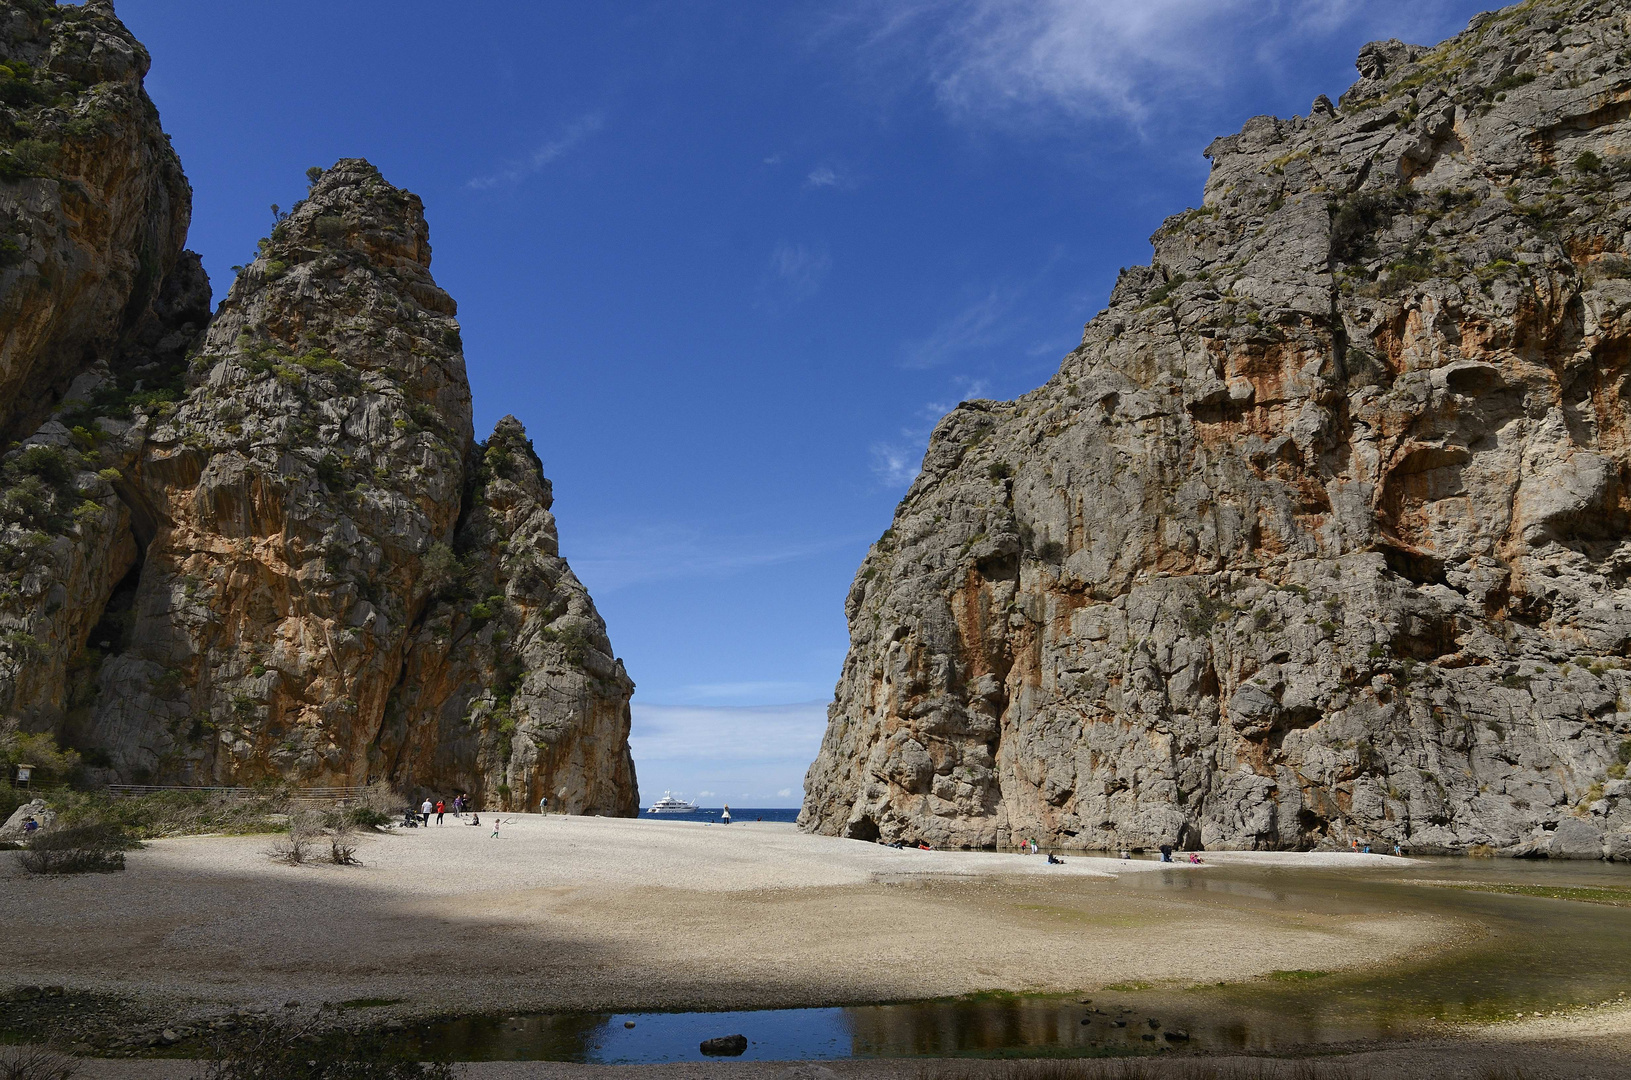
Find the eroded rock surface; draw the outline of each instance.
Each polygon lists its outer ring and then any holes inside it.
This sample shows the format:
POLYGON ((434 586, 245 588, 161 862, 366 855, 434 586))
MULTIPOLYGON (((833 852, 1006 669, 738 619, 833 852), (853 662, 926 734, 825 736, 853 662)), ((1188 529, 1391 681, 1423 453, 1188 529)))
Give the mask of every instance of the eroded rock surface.
POLYGON ((807 830, 960 846, 1006 845, 1022 837, 1072 847, 1303 848, 1365 840, 1427 852, 1489 847, 1508 854, 1631 857, 1631 813, 1622 779, 1631 733, 1631 237, 1631 4, 1534 1, 1482 17, 1436 50, 1385 41, 1362 51, 1359 81, 1336 107, 1322 97, 1304 118, 1259 117, 1207 149, 1214 165, 1201 208, 1170 218, 1154 238, 1154 262, 1128 271, 1049 384, 1013 402, 967 401, 941 422, 892 526, 869 552, 847 600, 852 643, 800 819, 807 830))
POLYGON ((549 485, 519 423, 507 418, 487 444, 475 443, 455 302, 433 282, 423 205, 359 159, 312 171, 310 195, 280 220, 214 313, 198 256, 183 251, 191 194, 141 84, 148 57, 102 1, 61 8, 40 0, 0 0, 0 216, 0 434, 12 432, 0 460, 0 727, 50 732, 81 753, 93 776, 142 782, 356 784, 384 778, 414 789, 467 790, 483 804, 633 814, 637 796, 627 742, 631 685, 588 595, 559 555, 549 485))
POLYGON ((128 508, 115 494, 117 466, 132 462, 142 443, 143 413, 180 396, 184 358, 209 318, 209 286, 196 255, 182 250, 190 214, 190 189, 142 85, 149 57, 102 1, 71 8, 23 0, 0 5, 0 452, 0 722, 18 722, 35 730, 58 730, 85 701, 89 681, 79 653, 139 555, 128 508))
POLYGON ((445 775, 469 790, 506 791, 514 805, 535 809, 544 798, 551 809, 621 816, 638 813, 637 789, 627 741, 633 685, 609 644, 604 624, 585 589, 559 554, 551 487, 519 421, 506 416, 488 440, 469 478, 471 496, 452 548, 436 545, 428 577, 435 599, 419 627, 380 742, 382 752, 397 756, 396 775, 445 775))

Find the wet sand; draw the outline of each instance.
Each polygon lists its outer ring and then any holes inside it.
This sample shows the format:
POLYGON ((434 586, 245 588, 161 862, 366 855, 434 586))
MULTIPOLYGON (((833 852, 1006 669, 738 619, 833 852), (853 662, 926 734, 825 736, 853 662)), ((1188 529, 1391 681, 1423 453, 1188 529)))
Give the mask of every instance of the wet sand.
POLYGON ((506 815, 499 832, 457 824, 360 839, 361 867, 279 865, 266 856, 267 837, 210 837, 157 841, 130 855, 126 873, 52 880, 26 877, 9 858, 0 860, 0 900, 8 914, 7 982, 195 1001, 203 1008, 401 997, 408 1012, 757 1008, 930 998, 981 991, 1068 992, 1134 980, 1169 985, 1249 979, 1272 970, 1366 966, 1451 943, 1461 929, 1442 917, 1398 911, 1278 910, 1219 893, 1117 889, 1116 877, 1128 874, 1200 874, 1225 861, 1361 868, 1396 874, 1408 861, 1364 855, 1208 854, 1205 866, 1077 857, 1052 867, 1041 856, 902 850, 800 833, 788 824, 734 825, 506 815))

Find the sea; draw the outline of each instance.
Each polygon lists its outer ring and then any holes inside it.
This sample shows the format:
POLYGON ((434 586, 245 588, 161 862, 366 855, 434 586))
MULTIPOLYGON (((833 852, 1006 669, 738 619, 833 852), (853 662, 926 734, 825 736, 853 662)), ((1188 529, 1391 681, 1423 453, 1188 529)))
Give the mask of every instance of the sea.
MULTIPOLYGON (((732 822, 795 822, 799 813, 799 808, 753 808, 732 806, 731 811, 732 822)), ((718 823, 721 819, 722 808, 700 808, 694 812, 686 814, 668 814, 652 815, 647 813, 647 807, 642 806, 640 812, 641 819, 651 821, 697 821, 718 823)))

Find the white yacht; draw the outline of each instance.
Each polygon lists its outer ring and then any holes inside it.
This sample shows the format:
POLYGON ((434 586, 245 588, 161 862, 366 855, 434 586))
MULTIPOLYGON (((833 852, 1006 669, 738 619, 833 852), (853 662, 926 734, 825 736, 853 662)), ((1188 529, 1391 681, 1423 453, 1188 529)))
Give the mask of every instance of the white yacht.
POLYGON ((682 814, 693 813, 698 810, 698 806, 694 803, 673 797, 671 793, 665 791, 664 797, 651 805, 647 810, 647 814, 682 814))

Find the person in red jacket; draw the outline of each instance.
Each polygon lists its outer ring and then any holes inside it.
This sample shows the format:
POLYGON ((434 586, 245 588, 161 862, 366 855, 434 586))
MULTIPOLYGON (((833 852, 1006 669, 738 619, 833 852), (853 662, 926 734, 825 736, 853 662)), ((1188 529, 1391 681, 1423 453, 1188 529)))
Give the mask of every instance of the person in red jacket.
POLYGON ((435 805, 436 822, 439 826, 444 824, 443 818, 445 809, 445 804, 443 800, 438 799, 435 805))

